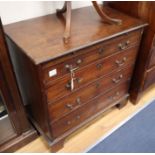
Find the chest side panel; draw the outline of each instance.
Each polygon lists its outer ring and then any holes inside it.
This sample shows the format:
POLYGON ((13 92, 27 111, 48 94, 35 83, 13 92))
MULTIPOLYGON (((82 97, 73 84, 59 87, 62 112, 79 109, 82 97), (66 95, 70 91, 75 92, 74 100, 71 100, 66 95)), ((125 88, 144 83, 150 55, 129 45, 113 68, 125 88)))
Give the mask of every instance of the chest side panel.
POLYGON ((32 116, 32 120, 34 120, 36 124, 39 124, 40 128, 50 137, 48 125, 46 102, 44 104, 43 94, 38 72, 38 66, 34 65, 32 61, 25 55, 24 55, 19 47, 13 42, 8 38, 7 37, 7 41, 9 49, 13 64, 19 87, 24 105, 31 118, 32 116), (42 115, 39 114, 41 113, 42 115))

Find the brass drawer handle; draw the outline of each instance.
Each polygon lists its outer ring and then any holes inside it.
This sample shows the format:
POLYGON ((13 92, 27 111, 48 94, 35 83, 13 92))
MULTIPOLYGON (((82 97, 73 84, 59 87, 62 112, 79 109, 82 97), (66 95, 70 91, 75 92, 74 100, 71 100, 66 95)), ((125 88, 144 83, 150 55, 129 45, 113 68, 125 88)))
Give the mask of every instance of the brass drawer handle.
MULTIPOLYGON (((67 109, 72 110, 74 109, 74 106, 70 104, 67 104, 65 105, 67 109)), ((77 97, 76 100, 77 106, 81 105, 81 101, 80 97, 77 97)))
POLYGON ((66 69, 70 69, 71 67, 71 65, 67 64, 65 66, 66 69))
POLYGON ((115 95, 110 97, 111 100, 116 100, 117 98, 120 94, 120 92, 116 92, 116 94, 115 95))
POLYGON ((71 72, 72 71, 74 71, 78 69, 80 67, 77 67, 73 68, 73 66, 68 64, 66 64, 65 67, 67 69, 71 72))
MULTIPOLYGON (((72 63, 71 65, 67 64, 66 63, 65 68, 70 71, 72 71, 70 70, 74 71, 78 69, 79 67, 78 66, 74 68, 73 67, 72 63)), ((76 62, 77 65, 80 65, 82 62, 81 58, 80 60, 79 58, 76 62)))
POLYGON ((73 106, 70 104, 66 104, 66 107, 71 110, 73 109, 73 106))
MULTIPOLYGON (((75 79, 78 84, 80 84, 83 80, 83 78, 74 78, 72 79, 74 83, 75 79)), ((69 81, 66 85, 65 87, 68 89, 71 89, 71 81, 69 81)))
POLYGON ((126 57, 122 57, 124 58, 121 60, 116 60, 115 62, 118 66, 119 67, 123 66, 125 63, 127 59, 126 57))
POLYGON ((104 52, 104 49, 105 48, 101 47, 98 52, 101 56, 104 52))
MULTIPOLYGON (((78 115, 75 117, 75 121, 80 119, 81 117, 82 116, 78 115)), ((72 122, 71 121, 67 121, 67 125, 71 125, 72 122)))
POLYGON ((125 50, 128 46, 130 43, 130 41, 128 40, 124 43, 122 43, 118 44, 119 49, 121 50, 125 50))
POLYGON ((112 81, 117 84, 118 83, 120 82, 123 77, 122 73, 121 75, 119 75, 118 79, 114 78, 113 77, 112 81))
POLYGON ((101 69, 103 65, 100 63, 96 65, 97 69, 101 69))
POLYGON ((121 42, 118 46, 120 50, 124 50, 126 48, 121 42))
POLYGON ((126 43, 126 45, 129 45, 130 44, 130 40, 127 40, 126 43))

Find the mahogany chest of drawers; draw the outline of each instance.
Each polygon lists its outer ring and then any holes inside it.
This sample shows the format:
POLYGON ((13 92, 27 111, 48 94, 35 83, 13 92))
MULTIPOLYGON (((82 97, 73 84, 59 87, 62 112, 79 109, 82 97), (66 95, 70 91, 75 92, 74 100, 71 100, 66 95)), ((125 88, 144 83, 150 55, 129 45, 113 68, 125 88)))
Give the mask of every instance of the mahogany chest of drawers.
POLYGON ((107 109, 113 106, 125 104, 129 95, 128 90, 140 42, 143 29, 146 25, 145 23, 141 21, 123 14, 117 11, 108 8, 104 8, 105 10, 110 16, 122 19, 123 23, 120 25, 111 25, 101 22, 100 19, 92 7, 87 7, 72 11, 72 35, 69 43, 65 44, 62 39, 64 27, 62 20, 57 18, 55 14, 41 17, 20 22, 5 26, 5 31, 12 60, 23 100, 32 121, 40 132, 50 141, 50 145, 56 150, 63 146, 63 143, 66 137, 79 128, 87 123, 107 109))

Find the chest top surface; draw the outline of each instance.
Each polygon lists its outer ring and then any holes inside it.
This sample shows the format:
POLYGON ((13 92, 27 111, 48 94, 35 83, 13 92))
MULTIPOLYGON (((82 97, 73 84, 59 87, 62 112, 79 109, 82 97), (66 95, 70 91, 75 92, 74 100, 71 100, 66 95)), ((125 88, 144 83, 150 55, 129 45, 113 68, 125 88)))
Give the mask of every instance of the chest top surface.
POLYGON ((4 26, 5 32, 8 37, 16 43, 18 47, 22 49, 21 51, 25 53, 35 64, 38 64, 46 62, 82 48, 92 45, 99 42, 104 41, 121 34, 127 32, 137 29, 141 27, 145 26, 145 23, 139 20, 126 15, 119 12, 115 10, 105 7, 103 8, 107 14, 111 17, 117 18, 123 20, 121 25, 112 24, 110 25, 102 22, 100 18, 93 7, 85 7, 78 9, 72 10, 71 27, 71 39, 66 45, 63 41, 63 35, 65 26, 63 18, 59 18, 54 14, 52 14, 23 21, 7 25, 4 26))

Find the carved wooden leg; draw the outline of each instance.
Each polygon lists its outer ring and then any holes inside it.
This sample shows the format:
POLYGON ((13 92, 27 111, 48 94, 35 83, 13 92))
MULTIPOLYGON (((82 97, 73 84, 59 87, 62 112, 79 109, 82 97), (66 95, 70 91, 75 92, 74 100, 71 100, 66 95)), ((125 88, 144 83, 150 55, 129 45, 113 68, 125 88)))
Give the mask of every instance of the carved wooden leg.
POLYGON ((61 9, 57 9, 57 15, 59 15, 66 12, 66 20, 65 29, 63 37, 65 43, 68 43, 70 37, 71 31, 71 1, 66 1, 64 4, 63 8, 61 9))
POLYGON ((51 148, 51 152, 54 153, 58 151, 63 148, 65 139, 63 139, 54 144, 52 144, 51 148))
POLYGON ((104 12, 100 7, 97 2, 98 1, 92 1, 93 5, 97 12, 104 22, 110 23, 121 24, 122 22, 123 21, 119 19, 115 19, 110 17, 105 13, 104 12))
POLYGON ((127 103, 128 102, 128 98, 127 98, 115 106, 119 109, 122 109, 127 103))

